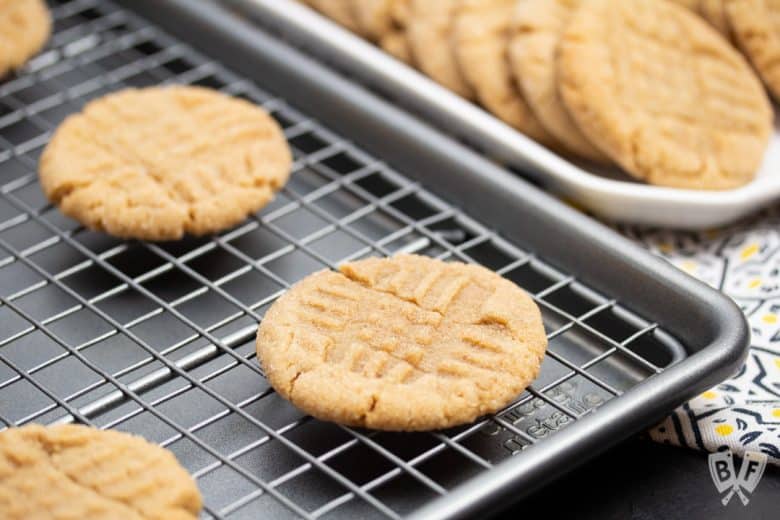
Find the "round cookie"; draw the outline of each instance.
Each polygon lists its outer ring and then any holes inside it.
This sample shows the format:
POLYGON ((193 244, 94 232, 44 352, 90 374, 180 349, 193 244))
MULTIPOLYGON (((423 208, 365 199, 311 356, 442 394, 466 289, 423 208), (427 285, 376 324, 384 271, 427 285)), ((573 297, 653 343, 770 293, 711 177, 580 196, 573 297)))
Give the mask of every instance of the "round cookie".
POLYGON ((0 78, 12 70, 20 67, 44 46, 51 33, 51 18, 48 10, 43 0, 0 0, 0 78))
POLYGON ((729 189, 741 186, 752 180, 761 163, 772 128, 772 108, 760 83, 743 57, 703 21, 688 10, 666 0, 588 0, 576 13, 563 35, 559 48, 559 88, 567 108, 587 137, 630 174, 653 184, 687 189, 729 189))
POLYGON ((473 92, 463 77, 456 62, 451 43, 451 34, 456 4, 453 0, 411 0, 411 16, 407 31, 407 36, 414 60, 419 69, 441 85, 466 98, 473 98, 473 92))
POLYGON ((372 258, 342 265, 339 272, 319 271, 296 284, 271 307, 259 327, 256 351, 270 383, 281 395, 314 417, 349 425, 383 430, 416 431, 445 428, 474 421, 477 417, 500 410, 518 396, 537 376, 547 343, 540 312, 530 297, 513 283, 484 268, 411 255, 400 255, 384 259, 372 258))
POLYGON ((41 157, 39 168, 40 184, 46 196, 66 214, 92 229, 103 230, 118 237, 157 240, 180 239, 184 234, 203 235, 229 228, 264 206, 287 180, 291 167, 291 153, 279 125, 261 108, 249 102, 200 87, 175 86, 123 90, 91 102, 79 113, 68 117, 56 131, 41 157))
POLYGON ((730 0, 727 4, 727 13, 734 36, 739 46, 746 54, 770 91, 776 99, 780 99, 780 1, 772 0, 730 0))
POLYGON ((0 518, 7 520, 52 519, 72 518, 145 520, 156 519, 195 520, 201 508, 201 496, 192 478, 179 464, 172 453, 139 437, 114 431, 103 431, 83 426, 69 425, 50 426, 30 425, 0 432, 0 518))
POLYGON ((349 30, 357 33, 361 32, 355 16, 352 9, 352 0, 307 0, 307 4, 340 25, 349 30))
POLYGON ((453 29, 453 43, 457 62, 463 75, 475 93, 477 98, 486 109, 511 126, 530 137, 544 144, 550 144, 553 140, 533 114, 515 81, 512 74, 508 58, 509 30, 516 0, 460 0, 456 11, 453 29))
POLYGON ((599 162, 609 162, 609 159, 584 136, 568 113, 558 92, 556 52, 561 35, 572 15, 580 5, 582 0, 525 0, 517 3, 510 42, 509 53, 512 69, 534 114, 549 133, 568 151, 582 157, 599 162))

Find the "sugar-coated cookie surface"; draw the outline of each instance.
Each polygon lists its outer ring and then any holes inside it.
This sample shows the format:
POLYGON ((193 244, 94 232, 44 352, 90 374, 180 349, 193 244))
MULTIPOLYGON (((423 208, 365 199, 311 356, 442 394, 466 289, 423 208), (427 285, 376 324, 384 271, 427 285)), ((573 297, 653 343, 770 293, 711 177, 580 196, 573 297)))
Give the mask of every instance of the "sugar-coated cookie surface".
POLYGON ((48 10, 43 0, 0 0, 0 78, 8 72, 21 66, 44 46, 51 33, 51 18, 48 10))
POLYGON ((453 42, 455 53, 461 72, 476 94, 477 99, 491 112, 506 123, 532 138, 547 145, 553 140, 532 112, 514 79, 508 60, 509 31, 516 0, 462 0, 458 3, 453 29, 453 42))
POLYGON ((197 518, 202 502, 200 494, 192 478, 180 465, 172 453, 139 437, 114 431, 104 431, 83 426, 67 425, 50 426, 30 425, 0 432, 0 518, 7 520, 47 520, 72 519, 109 520, 117 519, 136 520, 192 520, 197 518))
POLYGON ((729 22, 735 39, 740 48, 744 51, 776 99, 780 99, 780 0, 729 0, 726 5, 729 22))
POLYGON ((268 203, 290 175, 291 153, 280 127, 262 108, 244 100, 200 87, 175 86, 122 90, 91 102, 79 113, 68 117, 56 131, 41 157, 39 168, 40 182, 45 195, 67 215, 94 229, 103 230, 118 237, 157 240, 179 239, 185 234, 201 235, 216 232, 233 226, 268 203))
POLYGON ((761 163, 772 129, 772 108, 760 82, 742 56, 719 34, 689 10, 666 0, 589 0, 578 10, 564 33, 559 48, 559 87, 566 106, 585 135, 631 175, 657 185, 697 189, 727 189, 739 187, 752 180, 761 163))
POLYGON ((537 376, 547 343, 539 308, 520 287, 481 266, 447 263, 422 256, 402 255, 384 259, 372 258, 342 265, 340 272, 320 271, 297 283, 270 308, 259 327, 256 352, 270 382, 281 395, 314 417, 349 425, 378 429, 409 431, 439 429, 473 421, 479 416, 497 411, 517 397, 537 376))
POLYGON ((582 157, 601 162, 609 162, 606 156, 601 152, 586 138, 568 113, 558 92, 557 64, 556 57, 558 45, 561 35, 570 19, 583 0, 524 0, 516 3, 509 52, 512 69, 530 107, 547 131, 553 135, 566 150, 582 157))
POLYGON ((445 87, 466 98, 472 98, 474 93, 463 77, 457 64, 451 42, 456 3, 452 0, 411 0, 411 13, 407 31, 407 37, 415 62, 420 70, 445 87))

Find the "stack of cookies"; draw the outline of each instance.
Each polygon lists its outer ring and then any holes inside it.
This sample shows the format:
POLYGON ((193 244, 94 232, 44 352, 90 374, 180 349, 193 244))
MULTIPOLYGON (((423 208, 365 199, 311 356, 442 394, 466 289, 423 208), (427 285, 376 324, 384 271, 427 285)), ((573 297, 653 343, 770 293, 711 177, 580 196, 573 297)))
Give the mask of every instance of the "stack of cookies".
POLYGON ((775 57, 780 54, 780 27, 772 23, 780 14, 780 5, 766 0, 309 0, 305 2, 342 25, 371 40, 464 98, 474 101, 517 130, 554 151, 579 160, 618 167, 637 180, 675 188, 720 190, 737 188, 750 182, 760 167, 773 129, 773 109, 763 85, 780 97, 780 68, 775 57))

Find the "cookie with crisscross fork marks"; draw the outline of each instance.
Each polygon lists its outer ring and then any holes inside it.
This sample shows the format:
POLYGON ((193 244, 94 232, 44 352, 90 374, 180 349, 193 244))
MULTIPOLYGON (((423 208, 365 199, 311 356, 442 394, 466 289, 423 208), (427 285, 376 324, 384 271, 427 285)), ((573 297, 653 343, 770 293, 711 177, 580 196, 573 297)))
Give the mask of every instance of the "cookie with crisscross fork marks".
POLYGON ((193 480, 170 452, 139 437, 114 431, 103 431, 83 426, 63 425, 49 427, 31 425, 0 432, 0 518, 7 520, 85 519, 170 520, 196 519, 202 503, 200 494, 193 480))
POLYGON ((234 98, 210 89, 187 86, 173 86, 123 90, 89 103, 82 112, 68 117, 57 130, 42 155, 39 168, 41 186, 47 197, 67 215, 94 229, 102 230, 119 237, 152 240, 179 240, 184 234, 201 235, 228 229, 267 204, 289 177, 292 160, 290 151, 281 128, 264 109, 242 99, 234 98))
POLYGON ((339 272, 321 271, 296 284, 270 308, 258 331, 257 352, 272 387, 304 411, 320 419, 375 429, 409 431, 439 429, 474 421, 479 416, 499 410, 519 395, 537 375, 547 343, 539 309, 527 294, 510 281, 480 266, 444 262, 421 256, 401 255, 385 259, 372 258, 342 265, 339 272))
POLYGON ((4 76, 7 72, 23 65, 27 60, 41 49, 48 39, 51 31, 51 20, 50 15, 43 0, 0 0, 0 77, 4 76))
POLYGON ((761 163, 772 129, 772 108, 761 84, 746 61, 725 39, 691 11, 667 0, 589 0, 577 10, 563 34, 558 50, 559 88, 566 106, 583 133, 597 146, 633 176, 654 184, 680 188, 703 189, 732 189, 752 180, 761 163))

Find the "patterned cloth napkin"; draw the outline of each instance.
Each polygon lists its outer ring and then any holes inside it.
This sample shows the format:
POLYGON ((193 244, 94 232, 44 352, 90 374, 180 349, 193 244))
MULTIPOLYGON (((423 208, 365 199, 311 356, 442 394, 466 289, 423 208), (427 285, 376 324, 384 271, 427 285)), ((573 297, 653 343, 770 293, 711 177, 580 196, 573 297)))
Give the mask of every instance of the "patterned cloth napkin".
POLYGON ((698 233, 686 233, 621 227, 620 231, 638 241, 679 268, 727 294, 740 306, 749 320, 752 336, 750 351, 746 363, 734 376, 683 405, 648 432, 653 440, 712 452, 726 445, 739 457, 746 451, 760 451, 767 454, 771 463, 780 465, 780 211, 772 210, 725 229, 698 233))

